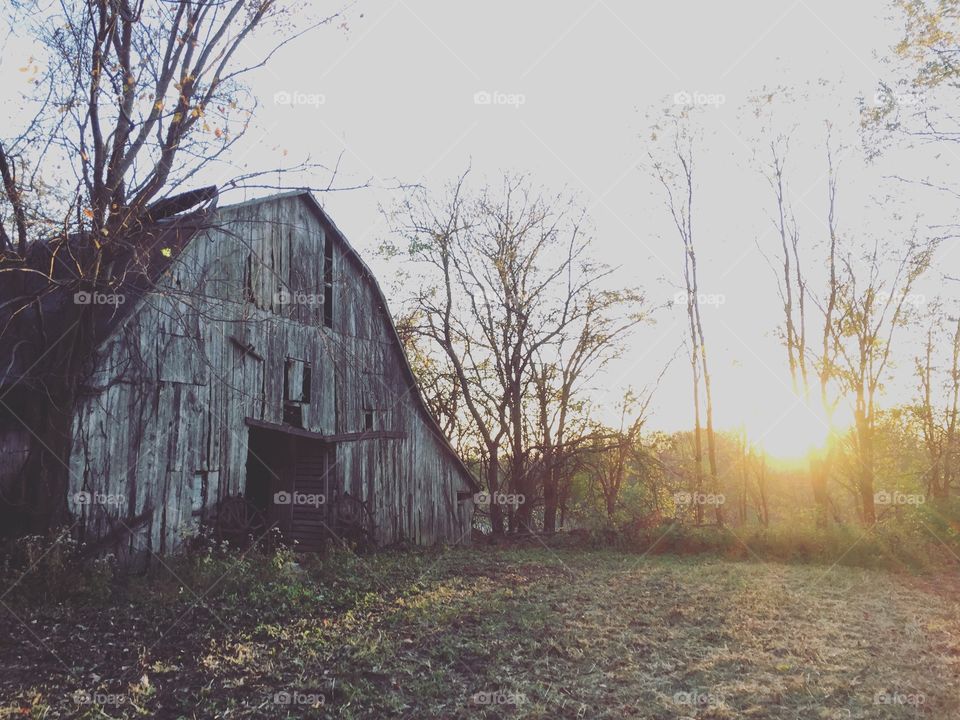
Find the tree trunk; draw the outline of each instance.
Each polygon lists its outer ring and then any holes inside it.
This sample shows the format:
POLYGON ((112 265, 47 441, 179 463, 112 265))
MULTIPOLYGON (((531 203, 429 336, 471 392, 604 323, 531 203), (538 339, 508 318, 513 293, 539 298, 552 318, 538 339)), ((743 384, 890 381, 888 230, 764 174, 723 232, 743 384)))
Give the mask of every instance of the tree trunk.
POLYGON ((504 526, 502 509, 500 505, 494 501, 494 496, 500 491, 499 476, 499 463, 498 454, 499 448, 496 446, 488 446, 488 465, 486 471, 487 486, 491 497, 490 510, 490 517, 492 532, 495 535, 504 535, 504 526))

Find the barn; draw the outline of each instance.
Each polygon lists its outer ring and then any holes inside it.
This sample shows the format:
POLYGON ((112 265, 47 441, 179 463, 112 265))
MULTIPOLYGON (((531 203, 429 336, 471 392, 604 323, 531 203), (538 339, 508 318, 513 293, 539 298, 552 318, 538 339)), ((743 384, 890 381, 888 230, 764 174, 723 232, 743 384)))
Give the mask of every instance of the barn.
POLYGON ((30 312, 42 313, 46 344, 77 307, 93 305, 98 317, 90 373, 71 412, 69 439, 63 450, 68 510, 79 540, 123 554, 175 552, 202 525, 250 539, 276 527, 300 548, 310 550, 354 532, 380 546, 403 541, 424 545, 469 542, 476 481, 439 428, 422 399, 381 290, 372 273, 310 193, 290 192, 234 205, 165 217, 144 229, 111 292, 49 292, 6 326, 0 381, 0 485, 5 499, 16 498, 31 449, 30 408, 45 401, 29 373, 42 348, 35 336, 30 312))

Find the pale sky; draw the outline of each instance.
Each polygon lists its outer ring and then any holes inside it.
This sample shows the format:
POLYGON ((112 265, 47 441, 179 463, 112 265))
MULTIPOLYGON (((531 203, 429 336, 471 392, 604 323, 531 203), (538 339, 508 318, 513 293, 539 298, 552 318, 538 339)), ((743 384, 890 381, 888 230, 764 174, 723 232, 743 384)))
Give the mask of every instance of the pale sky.
MULTIPOLYGON (((823 240, 826 194, 823 121, 829 118, 850 148, 841 155, 841 223, 852 233, 869 224, 896 234, 889 218, 861 210, 868 195, 890 191, 904 203, 912 190, 883 177, 895 174, 922 176, 934 170, 949 178, 954 156, 892 155, 866 168, 856 145, 857 96, 873 100, 879 80, 893 73, 881 60, 899 36, 899 17, 887 2, 829 0, 702 2, 447 2, 436 0, 359 0, 347 10, 345 26, 323 28, 289 46, 250 81, 262 107, 236 161, 254 170, 294 162, 306 155, 332 164, 342 151, 339 185, 374 180, 375 189, 323 195, 320 201, 377 273, 389 296, 392 270, 373 255, 386 230, 378 206, 391 206, 396 196, 383 188, 395 179, 439 189, 472 163, 476 180, 494 179, 501 170, 525 172, 548 189, 578 192, 593 221, 596 257, 620 268, 619 280, 643 286, 654 306, 671 299, 679 288, 683 257, 658 189, 643 166, 650 151, 649 125, 679 92, 707 102, 697 113, 704 128, 694 229, 704 293, 724 296, 723 305, 703 309, 714 377, 716 422, 721 429, 745 422, 754 434, 776 426, 793 402, 783 351, 773 334, 780 315, 773 275, 757 249, 757 243, 774 251, 769 190, 751 165, 751 138, 758 126, 750 117, 748 98, 765 87, 787 86, 795 98, 778 117, 783 126, 796 124, 794 189, 804 200, 796 209, 805 240, 823 240), (476 104, 476 93, 492 93, 491 104, 476 104)), ((658 311, 654 325, 637 330, 626 358, 615 365, 604 384, 607 389, 649 383, 684 338, 683 310, 658 311)), ((656 395, 653 425, 670 429, 692 425, 688 363, 679 356, 656 395)), ((945 222, 953 218, 953 207, 930 197, 926 223, 945 222)), ((934 295, 951 260, 943 259, 923 293, 934 295)))

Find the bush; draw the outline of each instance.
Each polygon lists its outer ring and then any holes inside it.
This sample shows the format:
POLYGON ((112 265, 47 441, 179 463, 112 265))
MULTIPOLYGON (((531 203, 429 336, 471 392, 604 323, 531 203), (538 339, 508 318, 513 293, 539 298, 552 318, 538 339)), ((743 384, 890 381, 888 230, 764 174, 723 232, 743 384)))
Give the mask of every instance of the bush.
POLYGON ((24 605, 31 605, 63 601, 69 597, 85 603, 99 604, 109 599, 114 588, 117 575, 116 561, 113 555, 84 560, 82 550, 67 528, 61 528, 46 536, 32 535, 16 539, 0 549, 0 575, 10 603, 24 605))
MULTIPOLYGON (((709 553, 735 559, 754 559, 787 562, 803 562, 915 571, 958 562, 951 548, 956 547, 957 531, 952 529, 951 541, 941 544, 922 528, 923 520, 913 517, 882 522, 869 529, 852 525, 833 526, 823 529, 797 523, 768 528, 758 527, 739 527, 691 526, 678 523, 665 523, 655 528, 646 528, 629 538, 619 537, 613 546, 625 544, 633 551, 642 553, 688 555, 709 553)), ((948 537, 945 530, 940 539, 948 537)))

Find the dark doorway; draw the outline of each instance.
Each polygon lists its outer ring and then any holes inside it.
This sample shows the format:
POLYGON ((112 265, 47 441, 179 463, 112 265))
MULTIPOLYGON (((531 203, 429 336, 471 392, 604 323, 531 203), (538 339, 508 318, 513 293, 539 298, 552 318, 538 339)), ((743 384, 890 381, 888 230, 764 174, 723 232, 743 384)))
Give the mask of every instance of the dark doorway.
POLYGON ((332 503, 339 494, 336 469, 335 445, 318 438, 312 438, 264 428, 250 427, 248 445, 246 499, 263 513, 268 525, 278 527, 285 541, 296 544, 298 550, 319 551, 330 532, 329 517, 332 503))

